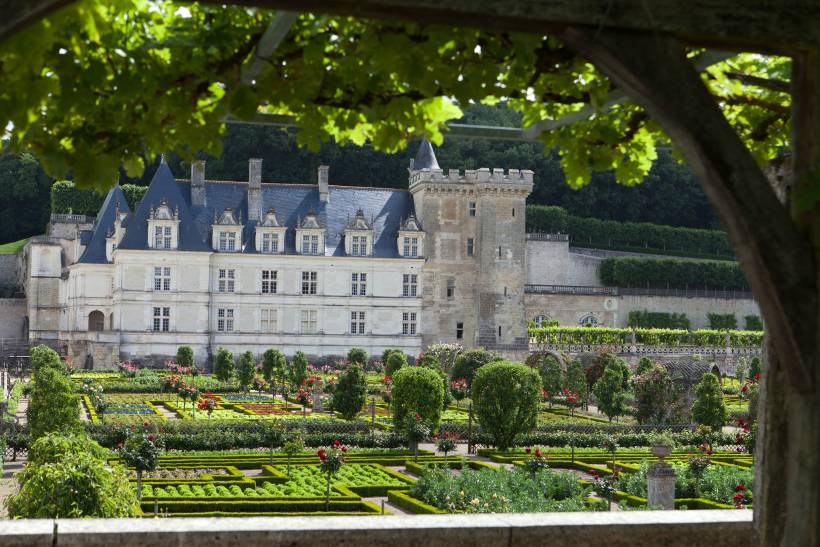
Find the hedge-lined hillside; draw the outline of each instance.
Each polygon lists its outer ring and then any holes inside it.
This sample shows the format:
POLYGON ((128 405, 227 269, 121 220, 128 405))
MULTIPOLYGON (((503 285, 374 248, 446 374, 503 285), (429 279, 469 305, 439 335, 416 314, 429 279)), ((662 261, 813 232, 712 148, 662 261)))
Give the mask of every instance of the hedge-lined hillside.
POLYGON ((726 261, 700 261, 627 257, 615 257, 602 260, 599 274, 603 284, 609 286, 692 289, 739 290, 750 290, 738 263, 726 261))
MULTIPOLYGON (((56 181, 51 188, 51 213, 96 215, 106 196, 98 193, 92 189, 77 189, 72 181, 56 181)), ((148 187, 129 184, 124 184, 122 189, 131 210, 135 210, 135 205, 142 199, 148 187)))
POLYGON ((668 254, 679 254, 687 256, 710 258, 717 257, 730 258, 734 256, 726 233, 721 231, 674 227, 648 223, 607 221, 571 215, 561 207, 537 205, 528 205, 526 220, 527 232, 565 233, 569 235, 571 244, 578 246, 628 251, 668 254))

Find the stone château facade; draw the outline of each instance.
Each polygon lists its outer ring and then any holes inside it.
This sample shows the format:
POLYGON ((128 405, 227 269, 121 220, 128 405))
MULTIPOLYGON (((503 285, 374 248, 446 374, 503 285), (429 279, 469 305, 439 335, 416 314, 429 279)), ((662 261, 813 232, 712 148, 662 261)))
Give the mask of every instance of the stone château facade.
POLYGON ((328 185, 328 167, 318 167, 317 184, 268 184, 261 181, 261 160, 250 159, 248 181, 206 181, 204 161, 193 162, 189 179, 175 180, 166 162, 161 163, 141 203, 131 212, 119 186, 109 192, 96 218, 79 215, 53 215, 48 235, 31 238, 15 271, 26 297, 15 301, 6 321, 29 342, 49 342, 84 366, 109 367, 119 360, 162 361, 174 355, 179 345, 191 345, 202 364, 221 347, 260 354, 270 347, 279 348, 289 355, 299 350, 313 356, 337 356, 358 345, 373 355, 393 346, 415 355, 430 343, 442 341, 491 348, 515 357, 527 350, 527 322, 551 318, 570 325, 624 326, 630 309, 689 312, 694 327, 703 327, 706 313, 733 311, 740 316, 759 312, 751 297, 719 298, 702 295, 620 294, 617 289, 601 287, 597 272, 602 253, 570 248, 564 235, 525 234, 525 201, 533 187, 533 172, 511 169, 441 170, 430 143, 424 141, 410 167, 408 190, 328 185))

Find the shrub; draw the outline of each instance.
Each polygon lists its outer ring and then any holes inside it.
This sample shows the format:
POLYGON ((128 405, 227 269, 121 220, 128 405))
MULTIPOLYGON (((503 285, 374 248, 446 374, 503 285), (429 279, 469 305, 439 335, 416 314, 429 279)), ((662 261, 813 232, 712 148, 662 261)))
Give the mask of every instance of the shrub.
POLYGON ((450 374, 451 379, 462 378, 466 380, 468 385, 471 385, 476 372, 480 367, 489 363, 497 361, 501 361, 501 357, 497 354, 486 350, 482 348, 477 348, 464 351, 457 356, 452 370, 450 374))
POLYGON ((195 365, 195 361, 193 349, 189 346, 180 346, 177 351, 176 358, 177 365, 191 367, 195 365))
POLYGON ((754 331, 763 331, 763 324, 760 316, 756 315, 748 315, 744 317, 745 323, 745 330, 754 331))
POLYGON ((710 324, 710 328, 714 330, 735 330, 737 327, 737 320, 735 314, 725 314, 709 313, 707 316, 710 324))
POLYGON ((384 373, 388 376, 394 376, 396 372, 407 365, 407 358, 404 352, 400 350, 393 350, 388 356, 386 361, 384 363, 384 373))
POLYGON ((308 362, 304 353, 298 350, 294 355, 294 356, 290 364, 289 379, 293 388, 296 389, 300 387, 304 382, 307 375, 307 368, 308 362))
POLYGON ((241 355, 239 363, 238 374, 237 374, 240 387, 244 390, 248 390, 252 384, 256 368, 256 364, 253 352, 247 351, 241 355))
POLYGON ((712 373, 706 373, 696 387, 696 397, 692 407, 692 417, 695 422, 699 424, 709 426, 718 431, 725 425, 728 416, 719 382, 716 376, 712 373))
POLYGON ((339 412, 344 420, 352 420, 361 410, 365 403, 367 394, 367 380, 366 375, 362 367, 358 363, 350 366, 347 370, 340 375, 334 391, 332 403, 334 411, 339 412))
POLYGON ((65 366, 53 350, 41 346, 32 350, 32 361, 39 361, 35 375, 27 412, 30 436, 35 439, 49 432, 69 432, 80 429, 79 408, 79 398, 73 393, 74 387, 67 374, 65 366))
POLYGON ((545 356, 539 369, 542 381, 543 390, 547 392, 552 396, 557 395, 565 385, 563 369, 561 365, 554 356, 548 355, 545 356))
POLYGON ((643 374, 651 370, 655 364, 650 358, 646 357, 641 357, 638 362, 635 373, 636 376, 643 374))
POLYGON ((225 348, 220 347, 217 352, 214 369, 214 375, 220 382, 227 382, 231 380, 234 374, 235 362, 233 354, 225 348))
POLYGON ((530 431, 535 427, 542 394, 542 386, 540 377, 537 372, 524 365, 504 362, 494 362, 481 367, 476 373, 471 390, 475 411, 483 431, 489 433, 494 440, 494 445, 503 451, 512 446, 517 436, 530 431))
POLYGON ((279 378, 284 386, 286 367, 286 360, 284 355, 279 351, 275 349, 267 349, 263 355, 262 366, 263 377, 273 386, 273 382, 279 378))
POLYGON ((680 414, 681 390, 680 386, 675 384, 666 367, 649 362, 649 368, 637 373, 632 380, 634 396, 634 415, 638 423, 662 424, 673 421, 680 414))
POLYGON ((427 423, 435 430, 439 425, 444 396, 441 378, 436 370, 424 367, 408 367, 401 368, 393 377, 392 404, 394 424, 404 424, 408 415, 420 414, 427 423))
POLYGON ((109 465, 101 455, 104 451, 99 445, 81 436, 73 436, 63 440, 57 435, 44 435, 31 446, 30 453, 35 457, 17 477, 20 485, 19 491, 5 500, 11 518, 67 518, 90 517, 108 518, 136 516, 139 512, 134 492, 129 483, 126 470, 120 465, 109 465))
MULTIPOLYGON (((105 196, 91 189, 77 189, 72 181, 56 181, 51 188, 51 212, 54 213, 96 215, 101 207, 105 196)), ((131 210, 134 211, 137 203, 143 199, 148 187, 131 184, 126 184, 121 187, 131 210)))
POLYGON ((43 366, 46 366, 59 369, 67 373, 67 369, 55 351, 47 346, 43 345, 39 345, 29 350, 31 364, 35 376, 43 366))
POLYGON ((632 328, 660 328, 681 329, 688 330, 690 326, 689 320, 685 314, 681 313, 655 312, 634 310, 629 312, 628 321, 628 326, 632 328))
POLYGON ((607 286, 636 287, 671 288, 683 289, 750 290, 738 262, 702 261, 671 259, 660 259, 629 257, 611 257, 602 260, 599 272, 602 283, 607 286))
POLYGON ((349 351, 347 355, 347 359, 350 364, 357 364, 363 367, 367 364, 369 356, 366 351, 362 348, 356 347, 352 347, 349 351))
POLYGON ((761 361, 759 357, 753 357, 750 364, 749 369, 749 377, 753 379, 759 374, 761 373, 761 361))
POLYGON ((593 392, 597 401, 599 410, 607 416, 610 421, 615 417, 623 415, 626 411, 626 395, 623 384, 624 380, 624 376, 623 371, 617 361, 612 361, 606 365, 602 376, 595 383, 593 387, 593 392))
POLYGON ((457 357, 464 349, 463 345, 457 344, 438 343, 429 345, 425 351, 425 354, 434 356, 439 362, 442 368, 446 372, 452 370, 457 357))
POLYGON ((580 395, 586 395, 586 379, 582 364, 577 359, 568 364, 567 369, 565 383, 564 387, 572 393, 580 395))

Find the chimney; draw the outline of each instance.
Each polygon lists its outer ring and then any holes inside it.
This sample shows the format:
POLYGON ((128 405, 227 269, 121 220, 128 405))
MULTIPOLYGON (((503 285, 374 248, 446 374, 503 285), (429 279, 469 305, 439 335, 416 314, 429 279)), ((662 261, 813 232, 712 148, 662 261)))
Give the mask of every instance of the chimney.
POLYGON ((261 217, 261 181, 262 159, 257 159, 253 158, 249 160, 249 174, 248 193, 247 197, 248 201, 248 219, 252 221, 258 221, 261 217))
POLYGON ((318 185, 319 189, 320 201, 325 203, 329 201, 329 166, 322 165, 318 167, 318 185))
POLYGON ((194 160, 191 165, 191 202, 193 206, 205 206, 205 160, 194 160))

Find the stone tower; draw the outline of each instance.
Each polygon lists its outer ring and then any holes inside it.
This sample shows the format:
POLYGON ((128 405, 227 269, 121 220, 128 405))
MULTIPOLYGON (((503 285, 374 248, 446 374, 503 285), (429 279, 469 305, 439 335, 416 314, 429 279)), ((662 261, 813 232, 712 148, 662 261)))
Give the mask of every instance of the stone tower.
POLYGON ((527 344, 524 292, 526 272, 525 200, 533 187, 533 171, 483 168, 461 172, 452 169, 445 172, 439 167, 432 146, 425 139, 410 167, 409 187, 414 199, 416 213, 428 238, 425 248, 426 260, 422 283, 423 308, 422 327, 424 345, 441 341, 512 352, 526 348, 527 344))

